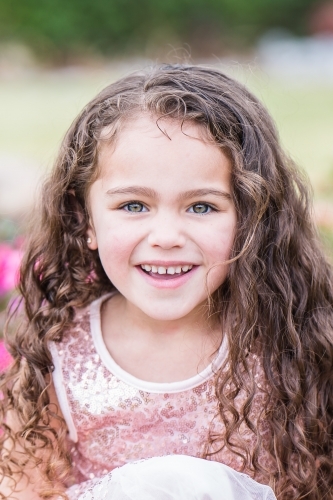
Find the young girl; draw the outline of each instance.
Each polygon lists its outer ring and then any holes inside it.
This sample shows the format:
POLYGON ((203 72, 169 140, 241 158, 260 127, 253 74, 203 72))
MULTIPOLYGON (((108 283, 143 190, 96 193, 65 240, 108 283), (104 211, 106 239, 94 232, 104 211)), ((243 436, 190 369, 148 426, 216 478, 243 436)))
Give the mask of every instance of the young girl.
POLYGON ((281 150, 274 125, 263 106, 242 85, 213 69, 179 65, 159 67, 126 77, 107 87, 83 110, 66 135, 55 168, 44 188, 39 220, 35 222, 21 272, 21 289, 26 317, 14 338, 8 339, 14 363, 2 382, 2 498, 31 499, 189 499, 274 498, 270 485, 278 499, 333 499, 333 273, 322 253, 312 221, 306 185, 288 157, 281 150))

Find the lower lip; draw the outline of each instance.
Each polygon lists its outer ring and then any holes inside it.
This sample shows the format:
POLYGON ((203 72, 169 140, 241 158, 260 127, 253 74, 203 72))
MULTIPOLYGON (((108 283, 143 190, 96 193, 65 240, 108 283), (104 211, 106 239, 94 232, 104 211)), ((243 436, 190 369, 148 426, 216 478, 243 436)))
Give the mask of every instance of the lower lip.
POLYGON ((172 289, 177 288, 181 286, 187 282, 193 275, 195 273, 199 266, 195 266, 189 271, 185 273, 178 276, 174 275, 158 275, 158 277, 155 277, 142 270, 141 266, 137 266, 137 268, 140 273, 147 281, 151 285, 157 288, 172 289))

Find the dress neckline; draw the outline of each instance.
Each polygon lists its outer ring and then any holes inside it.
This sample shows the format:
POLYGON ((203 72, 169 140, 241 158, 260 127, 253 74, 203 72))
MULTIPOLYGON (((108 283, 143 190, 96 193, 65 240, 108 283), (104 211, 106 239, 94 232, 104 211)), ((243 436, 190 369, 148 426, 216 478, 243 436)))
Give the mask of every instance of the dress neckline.
POLYGON ((97 352, 106 368, 121 381, 139 390, 152 393, 176 393, 192 389, 202 384, 212 377, 222 365, 227 355, 227 343, 225 336, 214 360, 203 370, 194 376, 185 380, 174 382, 165 382, 161 383, 145 381, 130 374, 119 366, 112 357, 106 346, 102 335, 101 326, 101 307, 104 301, 111 297, 113 294, 107 294, 92 302, 90 306, 90 322, 92 338, 97 352))

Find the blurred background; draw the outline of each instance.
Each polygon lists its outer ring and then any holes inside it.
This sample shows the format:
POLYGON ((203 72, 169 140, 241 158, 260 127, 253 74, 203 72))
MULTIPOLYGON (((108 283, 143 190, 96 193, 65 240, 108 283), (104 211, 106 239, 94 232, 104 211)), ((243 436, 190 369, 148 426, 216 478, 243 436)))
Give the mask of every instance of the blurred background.
POLYGON ((328 258, 333 259, 333 1, 305 0, 30 0, 1 0, 0 7, 0 332, 3 327, 4 309, 15 287, 28 215, 42 179, 51 167, 62 137, 71 122, 87 101, 107 84, 130 71, 158 62, 181 62, 200 63, 217 67, 248 85, 266 105, 275 119, 285 148, 310 178, 314 191, 314 213, 328 258))

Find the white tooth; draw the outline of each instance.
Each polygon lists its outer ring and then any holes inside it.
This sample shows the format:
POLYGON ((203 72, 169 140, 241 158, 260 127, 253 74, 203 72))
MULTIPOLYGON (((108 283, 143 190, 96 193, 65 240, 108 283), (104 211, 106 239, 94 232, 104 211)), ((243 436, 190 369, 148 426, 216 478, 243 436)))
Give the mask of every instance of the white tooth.
POLYGON ((166 274, 166 268, 161 266, 159 267, 158 268, 158 274, 166 274))
POLYGON ((168 267, 167 270, 167 274, 173 275, 174 273, 175 275, 175 268, 173 267, 168 267))
POLYGON ((154 273, 157 273, 158 271, 158 270, 157 266, 152 265, 151 271, 154 273))
POLYGON ((141 267, 144 271, 145 269, 145 265, 141 265, 141 267))
POLYGON ((180 267, 182 266, 177 266, 175 270, 176 273, 181 273, 182 268, 180 267))
POLYGON ((189 265, 188 268, 188 270, 191 270, 193 266, 194 265, 189 265))
POLYGON ((145 271, 150 272, 152 268, 151 267, 150 265, 145 265, 144 267, 145 271))
POLYGON ((182 270, 183 272, 187 272, 189 268, 189 266, 187 265, 183 266, 182 265, 182 270))

